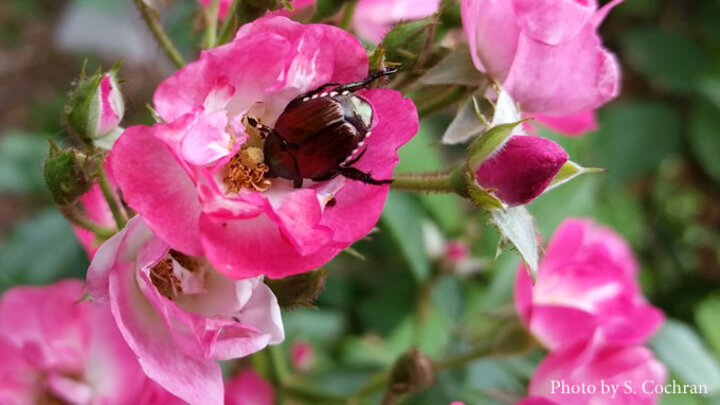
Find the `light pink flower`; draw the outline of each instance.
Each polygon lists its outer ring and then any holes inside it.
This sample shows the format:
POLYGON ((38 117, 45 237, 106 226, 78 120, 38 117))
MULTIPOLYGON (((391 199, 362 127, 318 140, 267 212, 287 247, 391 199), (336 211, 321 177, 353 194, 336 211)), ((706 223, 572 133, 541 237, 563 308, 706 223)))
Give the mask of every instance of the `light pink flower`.
MULTIPOLYGON (((220 20, 224 20, 226 16, 230 6, 233 0, 219 0, 218 7, 218 17, 220 20)), ((206 7, 210 6, 212 0, 196 0, 200 3, 206 7)))
POLYGON ((65 280, 45 287, 16 287, 5 292, 0 302, 0 392, 0 405, 19 405, 60 401, 67 404, 82 405, 88 404, 109 405, 122 403, 151 404, 154 397, 163 395, 163 390, 145 376, 135 356, 121 336, 107 306, 82 300, 84 284, 78 280, 65 280))
POLYGON ((284 339, 279 307, 276 298, 260 277, 251 279, 231 280, 211 267, 205 259, 189 257, 172 250, 167 244, 151 232, 139 216, 129 221, 125 228, 102 245, 97 252, 88 271, 88 288, 95 299, 102 302, 108 301, 120 331, 130 347, 136 354, 146 374, 171 393, 192 404, 223 404, 223 391, 222 375, 217 360, 227 360, 245 356, 284 339))
POLYGON ((667 371, 663 364, 654 358, 651 350, 641 346, 605 346, 591 343, 572 345, 550 353, 539 365, 530 382, 528 393, 530 397, 523 400, 517 405, 589 405, 593 404, 634 405, 654 405, 659 397, 653 392, 654 386, 664 384, 667 377, 667 371), (612 386, 616 387, 617 391, 613 393, 612 386))
POLYGON ((297 370, 305 371, 309 369, 313 361, 314 354, 314 350, 312 346, 309 342, 302 340, 295 340, 290 348, 291 354, 291 362, 294 368, 299 369, 297 370))
POLYGON ((398 22, 418 19, 426 17, 437 11, 440 4, 440 0, 360 0, 357 4, 353 17, 353 26, 355 31, 360 38, 374 44, 380 43, 387 32, 398 22))
POLYGON ((529 330, 550 350, 573 343, 590 341, 597 334, 599 339, 609 344, 626 345, 640 344, 647 340, 663 322, 664 316, 660 310, 647 303, 637 283, 637 264, 630 249, 622 239, 610 229, 594 225, 590 220, 578 219, 568 219, 559 226, 548 245, 546 253, 539 266, 536 284, 532 287, 530 279, 522 264, 518 270, 515 288, 515 306, 520 317, 529 330))
POLYGON ((488 73, 502 84, 515 100, 519 102, 523 111, 561 117, 595 109, 616 96, 619 92, 620 70, 616 57, 602 46, 597 30, 608 11, 623 0, 614 0, 598 11, 596 0, 463 0, 461 4, 463 23, 470 47, 473 60, 479 70, 488 73))
POLYGON ((568 159, 568 155, 559 145, 552 141, 542 137, 522 135, 511 135, 502 145, 479 164, 475 171, 475 177, 478 184, 484 188, 494 190, 493 194, 510 206, 527 204, 541 194, 547 187, 568 159))
MULTIPOLYGON (((419 19, 426 17, 437 11, 440 5, 440 0, 359 0, 352 16, 352 25, 356 34, 363 40, 375 44, 379 44, 387 32, 398 22, 419 19)), ((293 0, 292 5, 297 10, 316 4, 316 0, 293 0)), ((292 15, 293 13, 286 11, 280 11, 281 15, 292 15)))
MULTIPOLYGON (((277 178, 271 180, 272 186, 264 192, 253 190, 265 188, 262 172, 252 162, 258 161, 260 139, 242 123, 247 110, 271 127, 289 101, 301 93, 331 81, 345 83, 363 79, 369 73, 365 49, 353 36, 337 28, 324 25, 302 25, 282 17, 270 16, 243 26, 232 43, 202 53, 199 60, 189 64, 161 83, 154 96, 155 108, 166 123, 128 128, 118 140, 111 153, 111 165, 125 201, 142 216, 153 231, 175 249, 194 256, 206 255, 218 270, 233 278, 247 278, 262 274, 278 278, 317 268, 371 230, 379 218, 389 187, 366 184, 339 176, 324 182, 305 180, 303 188, 293 189, 291 181, 277 178), (257 181, 251 188, 239 185, 241 179, 257 181), (242 175, 237 166, 258 176, 242 175)), ((375 114, 372 135, 365 143, 366 152, 354 166, 380 179, 390 179, 397 157, 396 150, 417 132, 417 113, 412 101, 390 89, 372 89, 358 92, 373 105, 375 114)))
MULTIPOLYGON (((539 114, 526 114, 526 116, 533 117, 536 122, 552 130, 564 135, 571 136, 580 136, 590 131, 596 130, 598 126, 595 110, 591 110, 565 116, 555 116, 539 114)), ((534 127, 527 121, 525 128, 529 129, 529 133, 534 134, 534 127)))
POLYGON ((273 387, 265 380, 253 369, 245 369, 232 379, 225 384, 225 405, 271 405, 275 404, 273 387))

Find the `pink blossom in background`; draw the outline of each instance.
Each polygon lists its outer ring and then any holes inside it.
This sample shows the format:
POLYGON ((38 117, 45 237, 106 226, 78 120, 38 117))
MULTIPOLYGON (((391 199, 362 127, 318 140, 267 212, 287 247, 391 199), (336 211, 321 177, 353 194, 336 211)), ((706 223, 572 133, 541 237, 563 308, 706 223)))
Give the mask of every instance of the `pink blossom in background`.
MULTIPOLYGON (((352 16, 352 27, 359 38, 370 43, 379 44, 387 32, 398 22, 420 19, 428 16, 437 11, 440 5, 440 0, 359 0, 352 16)), ((291 2, 296 11, 315 4, 316 0, 295 0, 291 2)), ((282 10, 281 15, 291 16, 295 13, 282 10)))
POLYGON ((647 303, 637 282, 638 266, 629 247, 621 237, 608 228, 595 225, 590 219, 567 219, 559 226, 549 243, 545 255, 539 265, 536 284, 532 286, 530 278, 522 265, 518 268, 515 289, 515 307, 522 321, 541 343, 551 350, 573 343, 584 342, 597 338, 608 344, 619 345, 631 345, 643 343, 657 330, 664 320, 664 315, 659 309, 647 303))
POLYGON ((620 68, 615 56, 603 47, 597 29, 609 11, 623 0, 615 0, 598 10, 596 0, 462 0, 462 17, 473 60, 478 70, 488 73, 500 82, 525 112, 541 114, 563 132, 567 129, 573 134, 590 130, 592 122, 578 119, 573 115, 592 111, 618 95, 620 83, 620 68))
POLYGON ((656 359, 650 349, 640 346, 602 346, 591 342, 572 345, 552 352, 543 360, 535 371, 530 382, 528 393, 529 397, 522 401, 517 405, 654 405, 659 397, 652 391, 656 385, 663 385, 667 377, 666 367, 656 359), (601 391, 603 382, 609 388, 608 392, 601 391), (611 385, 618 386, 617 392, 613 395, 611 385), (596 392, 591 392, 589 386, 595 386, 596 392), (577 386, 574 394, 572 386, 577 386), (582 383, 586 388, 583 393, 582 383))
POLYGON ((0 404, 11 405, 39 404, 60 402, 75 405, 154 404, 155 398, 172 398, 167 393, 145 376, 134 354, 127 345, 116 327, 108 306, 82 300, 84 293, 84 283, 79 280, 66 280, 42 287, 16 287, 6 291, 0 300, 0 386, 0 404))
MULTIPOLYGON (((91 189, 80 197, 79 203, 85 216, 92 221, 102 226, 113 228, 117 226, 106 200, 97 182, 91 189)), ((80 244, 86 252, 91 260, 99 246, 99 242, 97 241, 94 233, 84 228, 73 225, 73 230, 80 244)), ((111 173, 107 170, 109 180, 112 186, 115 184, 111 173)))
MULTIPOLYGON (((247 110, 270 127, 290 100, 299 94, 331 81, 345 83, 363 79, 368 73, 366 51, 356 39, 341 29, 325 25, 302 25, 283 17, 269 16, 243 26, 229 44, 203 52, 199 60, 189 64, 161 83, 154 95, 155 108, 166 123, 128 128, 118 140, 111 152, 111 165, 125 202, 143 217, 151 229, 174 249, 193 256, 206 256, 218 271, 237 279, 265 275, 278 278, 317 268, 370 231, 379 219, 389 187, 366 184, 339 176, 323 183, 305 180, 303 188, 294 189, 290 180, 272 179, 270 188, 263 192, 243 186, 236 187, 235 164, 250 170, 243 159, 257 162, 259 138, 242 123, 247 110)), ((365 143, 367 152, 354 166, 380 179, 389 179, 398 160, 396 150, 416 133, 419 124, 415 105, 396 91, 386 89, 372 89, 359 92, 374 106, 375 118, 372 134, 365 143)))
POLYGON ((280 343, 284 338, 280 312, 276 298, 260 277, 240 280, 232 280, 218 272, 203 258, 190 257, 171 250, 167 244, 151 232, 139 216, 129 221, 125 228, 102 245, 93 259, 88 272, 88 289, 95 300, 109 303, 120 331, 142 366, 146 374, 171 393, 192 404, 223 404, 223 385, 221 371, 217 361, 242 357, 262 349, 268 345, 280 343))
MULTIPOLYGON (((224 20, 229 10, 232 0, 219 0, 218 7, 218 17, 220 20, 224 20)), ((210 6, 212 0, 196 0, 200 3, 206 7, 210 6)))
POLYGON ((492 190, 494 195, 510 206, 527 204, 541 194, 547 187, 568 159, 568 155, 559 145, 552 141, 541 137, 521 135, 511 135, 501 146, 483 161, 479 165, 475 170, 475 177, 477 182, 481 187, 492 190))
POLYGON ((225 384, 225 405, 271 405, 275 404, 273 387, 265 380, 253 369, 245 369, 225 384))
POLYGON ((302 340, 295 340, 290 349, 291 360, 292 366, 298 370, 305 371, 309 369, 313 361, 314 354, 314 350, 312 346, 309 342, 302 340))
POLYGON ((398 22, 418 19, 426 17, 432 14, 438 10, 440 4, 440 0, 360 0, 357 4, 352 20, 354 29, 357 35, 362 39, 374 44, 379 44, 387 32, 398 22))

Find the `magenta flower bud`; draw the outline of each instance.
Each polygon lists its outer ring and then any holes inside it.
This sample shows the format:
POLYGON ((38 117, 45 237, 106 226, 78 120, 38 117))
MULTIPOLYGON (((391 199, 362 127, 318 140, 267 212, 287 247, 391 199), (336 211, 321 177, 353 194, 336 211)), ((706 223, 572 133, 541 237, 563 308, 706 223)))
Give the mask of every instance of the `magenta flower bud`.
POLYGON ((493 194, 506 204, 511 206, 527 204, 541 194, 548 186, 564 164, 568 161, 568 155, 557 143, 542 137, 519 135, 511 135, 497 149, 482 160, 475 170, 475 179, 480 186, 486 189, 492 190, 493 194))
MULTIPOLYGON (((116 75, 119 65, 118 65, 106 73, 99 73, 86 77, 82 74, 76 87, 70 94, 68 102, 65 108, 65 116, 67 124, 87 143, 96 143, 98 139, 104 137, 117 129, 123 117, 125 109, 124 103, 116 75)), ((110 147, 113 143, 100 141, 100 146, 110 147)))

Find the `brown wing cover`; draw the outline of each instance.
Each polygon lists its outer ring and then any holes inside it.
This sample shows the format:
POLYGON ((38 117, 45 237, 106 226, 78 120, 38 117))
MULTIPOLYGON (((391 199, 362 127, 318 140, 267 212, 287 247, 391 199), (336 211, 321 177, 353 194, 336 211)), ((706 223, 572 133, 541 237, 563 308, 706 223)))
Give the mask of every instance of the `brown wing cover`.
POLYGON ((315 136, 333 124, 344 120, 344 109, 342 103, 330 97, 320 97, 299 103, 289 105, 276 122, 275 131, 288 142, 299 146, 309 139, 315 136))
POLYGON ((337 170, 339 166, 353 151, 357 144, 357 140, 359 136, 356 128, 347 122, 341 121, 325 128, 302 144, 301 148, 295 155, 300 174, 304 178, 321 178, 333 171, 337 170))

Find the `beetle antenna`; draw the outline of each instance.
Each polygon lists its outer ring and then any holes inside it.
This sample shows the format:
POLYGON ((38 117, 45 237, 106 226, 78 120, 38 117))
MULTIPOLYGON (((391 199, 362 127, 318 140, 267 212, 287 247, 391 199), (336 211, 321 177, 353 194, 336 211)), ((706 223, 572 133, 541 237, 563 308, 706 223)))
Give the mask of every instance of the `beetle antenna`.
POLYGON ((350 83, 346 84, 335 89, 335 91, 340 92, 353 92, 368 87, 370 83, 382 77, 391 75, 398 72, 398 68, 394 67, 387 67, 382 70, 371 74, 366 78, 360 82, 350 83))

